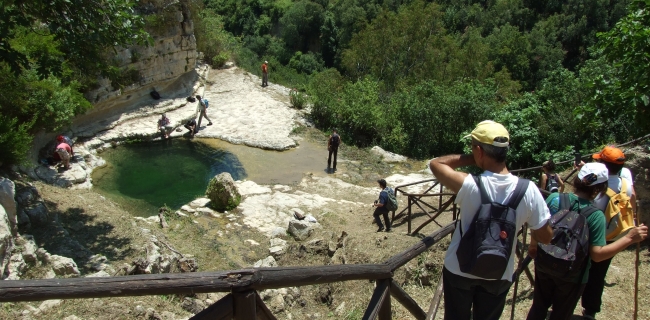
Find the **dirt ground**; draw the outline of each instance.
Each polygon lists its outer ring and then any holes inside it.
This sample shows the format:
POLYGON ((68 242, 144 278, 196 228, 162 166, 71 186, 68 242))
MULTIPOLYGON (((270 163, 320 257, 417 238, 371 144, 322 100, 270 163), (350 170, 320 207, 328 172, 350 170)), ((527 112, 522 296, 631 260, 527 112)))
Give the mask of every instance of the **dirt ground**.
MULTIPOLYGON (((68 190, 33 181, 54 217, 66 228, 81 221, 84 227, 76 231, 70 231, 70 236, 95 254, 104 254, 115 268, 145 255, 144 242, 141 229, 145 222, 133 220, 131 213, 92 190, 68 190)), ((156 223, 145 227, 158 237, 164 239, 178 250, 197 258, 200 272, 251 267, 255 261, 268 257, 269 240, 264 235, 243 226, 229 237, 219 237, 216 231, 224 229, 223 222, 202 217, 196 223, 186 217, 169 220, 170 228, 162 230, 156 223), (243 239, 251 239, 261 244, 257 246, 245 245, 243 239)), ((394 231, 377 233, 373 222, 371 205, 376 196, 362 194, 355 201, 368 203, 367 209, 353 212, 345 207, 336 208, 322 216, 319 222, 323 226, 310 239, 336 240, 343 231, 349 235, 345 248, 344 261, 348 264, 382 263, 440 227, 432 222, 417 235, 407 235, 407 222, 403 217, 393 222, 394 231)), ((39 306, 40 302, 3 303, 0 308, 0 319, 63 319, 74 314, 80 319, 146 319, 142 309, 154 308, 159 314, 164 312, 173 313, 178 319, 192 316, 181 307, 183 297, 176 295, 67 300, 46 314, 24 317, 20 315, 24 310, 39 306)), ((361 319, 371 297, 375 284, 370 281, 349 281, 322 285, 300 287, 300 303, 288 303, 284 309, 275 313, 278 319, 361 319)), ((439 279, 446 247, 449 242, 447 238, 401 268, 394 274, 394 278, 403 288, 427 312, 439 279)), ((634 272, 635 248, 631 247, 614 258, 607 277, 603 307, 598 319, 632 319, 634 305, 634 272)), ((419 171, 424 166, 424 161, 411 161, 401 164, 386 165, 366 150, 343 145, 338 153, 342 159, 340 171, 334 176, 358 185, 373 187, 378 177, 385 177, 391 173, 419 171)), ((311 253, 301 248, 301 243, 288 238, 288 251, 277 260, 280 266, 299 265, 303 266, 333 264, 332 258, 326 253, 311 253)), ((643 244, 640 255, 639 276, 639 319, 650 319, 650 280, 650 258, 647 245, 643 244)), ((514 319, 524 319, 531 303, 532 295, 532 284, 522 275, 520 280, 514 319)), ((47 230, 30 230, 39 245, 55 253, 61 237, 47 230)), ((392 307, 393 319, 413 319, 407 310, 393 299, 392 307)), ((298 130, 303 138, 324 143, 323 134, 315 130, 298 130)), ((413 229, 428 219, 427 215, 414 209, 413 229)), ((511 288, 502 318, 509 320, 513 293, 511 288)), ((447 211, 437 220, 442 226, 451 221, 451 214, 447 211)), ((25 278, 39 278, 43 276, 38 269, 31 269, 25 278)), ((218 295, 201 294, 198 298, 219 299, 218 295)), ((580 319, 581 309, 578 305, 572 319, 580 319)), ((405 207, 406 199, 398 195, 401 209, 405 207)), ((443 310, 441 305, 436 319, 442 319, 443 310)), ((79 265, 82 275, 89 272, 84 266, 79 265)))

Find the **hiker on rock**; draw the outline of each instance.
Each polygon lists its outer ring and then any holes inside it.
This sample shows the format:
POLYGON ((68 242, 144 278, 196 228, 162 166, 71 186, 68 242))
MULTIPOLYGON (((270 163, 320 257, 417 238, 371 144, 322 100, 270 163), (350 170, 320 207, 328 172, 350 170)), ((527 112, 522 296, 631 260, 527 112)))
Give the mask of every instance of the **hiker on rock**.
POLYGON ((191 138, 193 138, 195 134, 197 125, 195 117, 188 121, 184 124, 184 127, 190 132, 188 132, 191 138))
POLYGON ((70 161, 72 154, 72 150, 71 146, 67 143, 64 141, 66 140, 61 137, 63 136, 60 136, 56 138, 58 143, 55 149, 56 154, 57 154, 60 159, 65 170, 70 169, 70 161), (60 137, 61 139, 58 138, 60 137))
POLYGON ((166 114, 163 113, 161 117, 158 121, 158 129, 161 133, 161 134, 164 139, 168 139, 170 134, 173 130, 174 128, 171 126, 169 118, 166 117, 166 114))
POLYGON ((261 67, 262 71, 262 87, 268 86, 268 61, 264 61, 264 62, 261 67))
POLYGON ((198 123, 195 129, 195 134, 199 131, 201 124, 202 118, 204 118, 209 121, 208 126, 209 126, 213 125, 209 117, 208 119, 207 113, 207 109, 209 106, 209 101, 206 99, 202 99, 201 95, 196 95, 196 99, 198 100, 197 108, 198 118, 199 118, 198 123))
MULTIPOLYGON (((625 154, 618 148, 607 146, 601 152, 597 153, 592 156, 595 160, 604 164, 608 171, 608 177, 607 190, 599 195, 594 201, 594 206, 605 213, 605 221, 606 225, 612 227, 621 225, 620 230, 607 230, 605 237, 607 244, 611 243, 618 235, 625 231, 623 227, 629 228, 634 226, 633 219, 637 212, 636 203, 636 194, 633 185, 632 175, 629 169, 623 167, 625 163, 625 154), (611 221, 610 217, 618 215, 623 221, 611 221), (616 206, 619 207, 616 213, 610 211, 617 210, 616 206), (611 206, 609 201, 614 201, 611 206)), ((589 277, 582 296, 583 317, 586 319, 595 319, 595 314, 601 311, 602 299, 602 295, 605 283, 605 279, 612 257, 599 262, 591 261, 591 266, 588 273, 589 277)))
POLYGON ((547 243, 551 240, 552 232, 548 224, 549 212, 542 197, 533 182, 511 175, 506 166, 506 158, 509 146, 509 133, 501 124, 488 120, 480 123, 466 138, 471 137, 471 154, 461 154, 447 155, 432 159, 429 164, 431 171, 440 183, 457 194, 455 202, 460 206, 460 216, 444 261, 443 276, 445 320, 463 320, 474 319, 497 320, 501 316, 514 273, 514 262, 517 232, 526 222, 531 230, 532 237, 543 243, 547 243), (479 176, 474 176, 455 169, 466 166, 477 166, 485 171, 479 176), (486 250, 474 244, 488 242, 502 250, 486 250), (490 226, 487 232, 479 232, 478 221, 490 226), (505 219, 490 219, 492 213, 497 213, 505 219), (502 231, 496 236, 488 232, 495 229, 502 231))
POLYGON ((384 230, 384 226, 381 221, 380 216, 383 216, 384 221, 386 225, 386 232, 391 232, 391 225, 390 220, 388 215, 389 211, 388 206, 389 196, 389 192, 394 198, 394 192, 392 188, 388 188, 386 180, 382 179, 377 180, 377 181, 381 190, 379 197, 374 203, 373 206, 375 209, 373 215, 374 219, 378 226, 377 232, 380 232, 384 230))
POLYGON ((341 142, 341 138, 336 129, 333 129, 332 134, 329 136, 328 141, 328 150, 329 154, 327 164, 327 168, 328 174, 330 171, 330 167, 332 164, 332 155, 333 157, 333 171, 336 171, 337 161, 337 155, 339 146, 341 142))
POLYGON ((552 193, 557 192, 563 193, 564 189, 564 183, 559 175, 555 171, 556 165, 551 159, 543 163, 542 168, 543 173, 542 173, 539 184, 539 188, 546 190, 552 193))
POLYGON ((605 237, 606 233, 605 217, 602 211, 592 205, 591 201, 607 189, 608 179, 608 169, 602 163, 588 163, 582 167, 573 182, 575 193, 562 194, 554 193, 547 198, 546 202, 552 215, 550 222, 554 231, 554 235, 550 245, 539 245, 536 240, 532 239, 528 249, 529 255, 535 259, 535 279, 533 303, 526 320, 546 319, 548 310, 552 305, 551 320, 562 320, 570 318, 590 276, 590 261, 600 262, 609 259, 632 244, 644 240, 647 236, 647 227, 642 225, 631 230, 627 235, 612 243, 606 245, 605 237))

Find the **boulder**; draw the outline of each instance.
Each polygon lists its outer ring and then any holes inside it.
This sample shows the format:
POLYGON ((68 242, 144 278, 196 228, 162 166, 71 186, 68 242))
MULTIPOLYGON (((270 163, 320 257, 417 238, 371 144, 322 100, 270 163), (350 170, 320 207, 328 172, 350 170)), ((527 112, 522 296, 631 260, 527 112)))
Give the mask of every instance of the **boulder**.
POLYGON ((370 151, 370 152, 379 156, 383 158, 383 161, 388 163, 403 162, 407 161, 407 157, 400 155, 387 151, 383 150, 382 148, 378 146, 374 146, 370 151))
POLYGON ((17 235, 17 211, 15 199, 15 184, 10 180, 0 176, 0 205, 5 209, 6 213, 12 235, 15 236, 17 235))
POLYGON ((255 268, 272 267, 277 267, 278 265, 276 261, 273 256, 269 256, 265 258, 257 261, 254 265, 255 268))
POLYGON ((55 300, 47 300, 42 302, 38 309, 42 312, 45 313, 49 311, 51 309, 58 306, 62 303, 62 300, 58 299, 53 299, 55 300))
POLYGON ((310 237, 314 230, 312 225, 310 222, 295 220, 289 221, 288 230, 289 234, 299 241, 302 241, 310 237))
POLYGON ((206 307, 204 303, 200 300, 198 299, 194 299, 186 297, 183 301, 182 304, 182 308, 191 313, 195 314, 201 312, 206 307))
POLYGON ((74 260, 69 258, 57 255, 51 255, 49 260, 51 261, 53 271, 59 276, 66 277, 76 277, 80 275, 77 265, 74 260))
POLYGON ((282 238, 286 237, 287 230, 285 228, 279 227, 275 227, 272 231, 271 229, 270 236, 272 238, 282 238))
POLYGON ((224 172, 217 175, 210 181, 206 191, 206 195, 211 201, 211 206, 217 210, 231 210, 238 206, 241 201, 241 196, 229 172, 224 172))
POLYGON ((45 226, 49 221, 49 212, 47 208, 43 202, 39 201, 33 205, 24 209, 25 214, 28 216, 31 225, 38 226, 45 226))
POLYGON ((308 252, 314 254, 328 254, 328 242, 323 239, 315 239, 310 241, 303 245, 304 249, 308 252))
POLYGON ((23 235, 20 244, 22 248, 22 255, 25 262, 32 264, 37 262, 37 256, 36 251, 38 247, 35 243, 33 235, 23 235))

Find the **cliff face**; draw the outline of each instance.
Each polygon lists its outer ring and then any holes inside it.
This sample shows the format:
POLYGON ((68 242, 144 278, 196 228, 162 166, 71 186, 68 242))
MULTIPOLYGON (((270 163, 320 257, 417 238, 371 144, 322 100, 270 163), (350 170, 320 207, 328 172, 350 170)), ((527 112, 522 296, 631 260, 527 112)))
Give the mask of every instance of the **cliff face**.
POLYGON ((116 48, 116 53, 113 59, 115 64, 121 71, 116 77, 98 79, 99 87, 86 93, 86 98, 94 104, 94 108, 75 120, 75 124, 87 124, 154 102, 149 93, 153 90, 158 91, 163 99, 192 95, 192 87, 197 77, 195 69, 197 60, 196 41, 194 34, 194 29, 188 4, 189 0, 145 0, 140 2, 138 10, 146 17, 146 29, 153 37, 153 46, 135 46, 127 48, 116 48))

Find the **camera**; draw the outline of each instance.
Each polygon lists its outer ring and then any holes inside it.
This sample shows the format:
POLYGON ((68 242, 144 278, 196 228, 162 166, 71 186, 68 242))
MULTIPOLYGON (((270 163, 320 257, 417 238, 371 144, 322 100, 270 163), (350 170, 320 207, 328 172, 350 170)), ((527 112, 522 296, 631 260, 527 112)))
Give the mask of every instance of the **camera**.
POLYGON ((378 202, 378 200, 374 200, 374 204, 377 204, 378 202))

